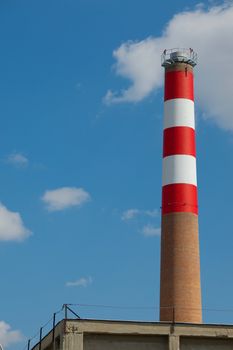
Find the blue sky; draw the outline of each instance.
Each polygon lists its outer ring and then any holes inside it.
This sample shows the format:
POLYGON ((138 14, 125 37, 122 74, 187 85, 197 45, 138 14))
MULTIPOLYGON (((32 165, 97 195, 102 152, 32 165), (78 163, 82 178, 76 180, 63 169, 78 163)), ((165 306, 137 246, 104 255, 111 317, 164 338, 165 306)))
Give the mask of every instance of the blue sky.
MULTIPOLYGON (((0 153, 0 260, 1 267, 0 340, 11 349, 23 347, 27 338, 32 336, 63 303, 94 304, 133 306, 159 306, 160 215, 163 96, 160 57, 162 49, 183 45, 194 48, 199 53, 199 64, 196 69, 196 102, 201 262, 203 307, 209 309, 233 309, 232 251, 233 239, 232 231, 233 125, 231 89, 233 49, 231 42, 233 15, 231 2, 204 2, 201 6, 197 1, 156 2, 152 0, 123 0, 39 0, 6 0, 0 4, 0 118, 1 122, 0 153)), ((158 320, 158 312, 151 309, 114 309, 74 307, 82 317, 151 320, 158 320)), ((213 312, 204 311, 204 321, 233 323, 233 313, 213 312)))

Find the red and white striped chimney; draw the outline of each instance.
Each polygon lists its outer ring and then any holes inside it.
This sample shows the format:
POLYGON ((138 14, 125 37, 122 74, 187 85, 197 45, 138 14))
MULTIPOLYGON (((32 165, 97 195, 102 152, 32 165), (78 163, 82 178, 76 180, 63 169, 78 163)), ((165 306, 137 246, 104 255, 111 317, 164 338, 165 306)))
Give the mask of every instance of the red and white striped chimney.
POLYGON ((194 107, 193 68, 196 64, 196 55, 192 49, 175 49, 173 50, 165 50, 162 56, 162 65, 165 69, 164 110, 163 170, 162 191, 162 225, 161 248, 161 274, 160 297, 160 321, 166 321, 196 323, 202 323, 200 272, 199 242, 198 235, 198 212, 196 166, 195 128, 194 107))

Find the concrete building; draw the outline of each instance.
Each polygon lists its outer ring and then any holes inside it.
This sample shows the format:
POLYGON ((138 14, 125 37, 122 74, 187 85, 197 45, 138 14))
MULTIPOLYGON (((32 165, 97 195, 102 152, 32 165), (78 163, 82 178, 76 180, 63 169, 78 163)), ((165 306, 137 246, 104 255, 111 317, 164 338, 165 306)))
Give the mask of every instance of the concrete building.
POLYGON ((32 350, 157 350, 217 350, 215 349, 228 350, 233 349, 233 326, 184 324, 162 323, 109 321, 87 320, 71 320, 67 319, 58 323, 54 329, 43 338, 41 342, 34 346, 32 350))

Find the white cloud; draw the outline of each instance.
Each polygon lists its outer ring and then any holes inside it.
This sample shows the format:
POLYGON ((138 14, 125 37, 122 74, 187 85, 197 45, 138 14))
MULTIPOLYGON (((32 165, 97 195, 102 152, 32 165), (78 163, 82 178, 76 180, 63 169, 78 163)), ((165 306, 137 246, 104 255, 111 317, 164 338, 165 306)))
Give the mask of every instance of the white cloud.
POLYGON ((161 234, 161 228, 155 227, 150 224, 146 225, 142 228, 142 234, 147 237, 158 236, 162 235, 161 234))
POLYGON ((198 65, 196 69, 196 100, 199 104, 203 112, 203 117, 212 119, 217 125, 224 129, 233 130, 233 117, 232 113, 233 107, 232 92, 233 70, 233 47, 232 43, 233 23, 233 6, 231 1, 218 6, 216 6, 205 9, 204 6, 198 6, 192 11, 186 11, 175 15, 168 23, 163 33, 160 37, 150 37, 144 40, 137 42, 130 41, 122 44, 119 48, 114 51, 113 55, 116 60, 115 69, 116 74, 131 81, 131 85, 119 92, 108 91, 104 99, 106 104, 125 102, 137 102, 142 100, 163 85, 163 70, 160 65, 160 59, 162 50, 177 47, 192 47, 198 54, 198 65))
POLYGON ((143 216, 156 217, 158 214, 158 210, 154 209, 155 210, 146 210, 132 209, 128 209, 122 213, 121 219, 124 221, 126 221, 131 220, 140 215, 143 216))
POLYGON ((90 194, 83 189, 82 188, 70 187, 64 187, 53 190, 47 190, 42 197, 42 199, 46 205, 48 210, 51 211, 58 211, 63 210, 70 207, 76 206, 80 206, 85 203, 91 199, 90 194))
POLYGON ((25 239, 29 236, 31 235, 31 233, 24 225, 21 217, 19 213, 10 211, 1 203, 0 204, 0 241, 21 241, 25 239))
POLYGON ((20 153, 14 152, 9 155, 8 155, 6 160, 7 162, 8 163, 18 167, 25 167, 27 166, 29 162, 28 158, 26 158, 26 156, 20 153))
POLYGON ((4 321, 0 321, 0 343, 3 347, 7 347, 12 344, 20 342, 23 340, 24 340, 24 336, 22 334, 19 330, 11 330, 11 326, 5 322, 4 321))
POLYGON ((69 287, 86 287, 90 285, 93 281, 92 277, 83 277, 75 281, 66 282, 66 286, 69 287))
POLYGON ((145 215, 146 215, 150 217, 157 217, 159 213, 157 209, 153 209, 155 210, 148 210, 144 211, 145 215))
POLYGON ((112 53, 117 62, 115 66, 116 74, 129 79, 133 84, 127 89, 122 90, 120 93, 113 92, 109 89, 103 101, 107 104, 123 102, 135 102, 139 101, 148 95, 152 90, 161 86, 162 75, 162 71, 160 68, 160 52, 158 56, 158 49, 154 44, 154 39, 150 38, 140 42, 134 42, 130 41, 123 44, 116 50, 112 53))
POLYGON ((83 83, 80 82, 76 83, 75 87, 78 91, 79 90, 82 88, 82 84, 83 83))
POLYGON ((130 220, 136 217, 140 212, 140 210, 136 209, 129 209, 125 211, 122 214, 121 219, 124 221, 130 220))

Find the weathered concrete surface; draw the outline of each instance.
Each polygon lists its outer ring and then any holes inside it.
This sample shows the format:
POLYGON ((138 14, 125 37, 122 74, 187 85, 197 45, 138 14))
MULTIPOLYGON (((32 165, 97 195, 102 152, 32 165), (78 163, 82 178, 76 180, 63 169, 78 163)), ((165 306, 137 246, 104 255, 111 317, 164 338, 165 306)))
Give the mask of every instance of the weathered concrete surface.
POLYGON ((84 350, 84 334, 82 333, 68 333, 64 338, 63 349, 71 349, 80 350, 84 350))
POLYGON ((130 335, 102 335, 98 334, 92 335, 89 334, 84 337, 84 349, 87 350, 111 350, 109 349, 116 350, 152 350, 156 349, 161 350, 167 350, 168 338, 165 336, 152 336, 130 335))
POLYGON ((170 335, 169 338, 169 350, 176 350, 180 349, 180 337, 176 335, 170 335))
POLYGON ((186 338, 182 339, 181 337, 181 345, 180 350, 215 350, 219 349, 224 350, 228 350, 233 349, 233 340, 231 339, 222 339, 214 338, 216 339, 201 338, 197 339, 193 338, 186 338))
POLYGON ((43 338, 41 344, 41 348, 38 343, 32 350, 129 350, 197 350, 210 350, 219 349, 224 350, 233 349, 233 326, 196 324, 177 324, 157 322, 137 322, 115 321, 81 320, 63 320, 54 328, 54 339, 52 331, 43 338))

